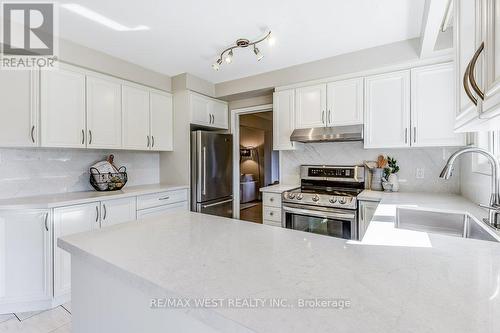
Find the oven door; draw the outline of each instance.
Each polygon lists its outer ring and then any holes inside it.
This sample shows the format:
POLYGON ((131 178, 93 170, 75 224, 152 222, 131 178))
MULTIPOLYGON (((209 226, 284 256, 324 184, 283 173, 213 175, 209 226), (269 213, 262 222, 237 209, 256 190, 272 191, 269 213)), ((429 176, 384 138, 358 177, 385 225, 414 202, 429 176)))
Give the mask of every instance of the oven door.
POLYGON ((319 207, 313 207, 305 205, 289 204, 283 205, 283 226, 289 229, 297 230, 331 236, 346 239, 357 239, 357 217, 356 210, 338 209, 319 207))

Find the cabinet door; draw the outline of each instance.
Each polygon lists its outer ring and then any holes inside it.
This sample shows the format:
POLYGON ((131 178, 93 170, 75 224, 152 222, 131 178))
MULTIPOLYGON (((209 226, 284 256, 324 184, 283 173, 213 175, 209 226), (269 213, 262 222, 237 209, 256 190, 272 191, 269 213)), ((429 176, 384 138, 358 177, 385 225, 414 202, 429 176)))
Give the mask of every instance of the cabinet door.
POLYGON ((119 81, 109 78, 87 76, 86 80, 87 94, 87 147, 92 148, 121 148, 122 132, 122 127, 121 123, 122 119, 121 104, 121 85, 119 81))
POLYGON ((312 86, 299 88, 295 90, 295 98, 296 128, 307 128, 322 127, 327 125, 326 116, 326 84, 312 86))
POLYGON ((122 85, 122 107, 123 125, 122 129, 123 143, 123 148, 127 149, 142 150, 147 150, 151 147, 150 128, 150 102, 149 91, 144 88, 122 85))
POLYGON ((365 78, 365 148, 387 148, 408 147, 410 144, 409 140, 410 114, 410 71, 401 71, 391 73, 373 76, 365 78))
POLYGON ((461 146, 465 145, 465 134, 454 134, 455 104, 455 88, 453 84, 455 80, 453 63, 435 65, 411 69, 411 119, 412 117, 411 145, 420 147, 437 146, 461 146))
POLYGON ((485 97, 482 107, 482 111, 485 117, 491 117, 500 114, 500 0, 481 0, 481 10, 482 16, 480 21, 482 28, 482 35, 481 42, 485 43, 482 74, 485 97))
POLYGON ((295 92, 292 88, 291 90, 280 91, 273 94, 273 146, 274 150, 291 150, 295 149, 295 143, 290 141, 290 137, 295 127, 295 111, 294 104, 295 92))
MULTIPOLYGON (((453 29, 455 42, 455 53, 456 86, 457 92, 456 123, 455 127, 459 127, 473 119, 478 115, 476 107, 468 96, 464 87, 464 78, 465 72, 473 56, 477 46, 476 21, 479 11, 478 1, 462 0, 454 0, 454 25, 453 29)), ((472 87, 470 90, 475 98, 479 98, 472 91, 472 87)))
POLYGON ((206 126, 211 126, 211 112, 210 101, 208 98, 192 93, 190 93, 189 97, 190 101, 191 117, 191 123, 206 126))
POLYGON ((0 141, 0 146, 5 147, 29 147, 38 145, 38 130, 37 86, 38 88, 37 79, 38 72, 34 71, 16 70, 4 70, 0 76, 0 99, 2 103, 0 110, 0 141))
POLYGON ((363 123, 363 78, 356 78, 354 79, 346 80, 329 83, 327 86, 327 93, 328 111, 327 120, 329 126, 339 126, 361 124, 363 123))
POLYGON ((212 115, 212 121, 211 126, 217 128, 223 129, 227 129, 229 128, 228 123, 229 122, 228 117, 228 107, 227 103, 220 101, 215 100, 211 100, 210 107, 210 112, 212 115))
POLYGON ((40 98, 41 114, 41 144, 45 147, 66 147, 81 148, 86 146, 85 135, 86 124, 85 109, 85 74, 76 68, 60 64, 59 69, 53 70, 41 71, 41 94, 40 98))
POLYGON ((365 233, 374 215, 378 205, 378 202, 360 201, 359 202, 359 236, 358 234, 359 240, 362 240, 365 233))
POLYGON ((170 94, 164 93, 150 92, 151 122, 150 126, 151 130, 151 142, 152 150, 161 151, 173 151, 173 112, 172 97, 170 94))
MULTIPOLYGON (((91 203, 86 204, 55 208, 54 211, 54 244, 57 244, 57 239, 61 237, 82 232, 90 231, 99 227, 99 203, 91 203)), ((54 248, 54 296, 57 297, 69 293, 71 289, 71 258, 69 253, 56 246, 54 248)))
POLYGON ((22 210, 18 211, 0 211, 0 303, 33 302, 43 300, 50 300, 52 296, 52 234, 49 212, 45 210, 22 210))
POLYGON ((101 208, 100 212, 101 218, 101 227, 104 227, 116 224, 133 221, 136 219, 136 197, 128 198, 103 201, 101 203, 101 208))

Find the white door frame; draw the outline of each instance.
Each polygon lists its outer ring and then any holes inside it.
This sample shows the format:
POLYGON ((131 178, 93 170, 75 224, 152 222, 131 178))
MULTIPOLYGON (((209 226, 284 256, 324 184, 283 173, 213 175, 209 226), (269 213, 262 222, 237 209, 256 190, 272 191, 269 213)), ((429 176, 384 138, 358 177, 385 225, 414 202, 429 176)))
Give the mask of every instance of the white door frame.
POLYGON ((273 109, 273 104, 266 104, 262 105, 244 108, 235 109, 230 111, 231 123, 231 132, 233 135, 233 218, 238 219, 240 218, 240 125, 239 116, 245 114, 249 114, 272 111, 273 109))

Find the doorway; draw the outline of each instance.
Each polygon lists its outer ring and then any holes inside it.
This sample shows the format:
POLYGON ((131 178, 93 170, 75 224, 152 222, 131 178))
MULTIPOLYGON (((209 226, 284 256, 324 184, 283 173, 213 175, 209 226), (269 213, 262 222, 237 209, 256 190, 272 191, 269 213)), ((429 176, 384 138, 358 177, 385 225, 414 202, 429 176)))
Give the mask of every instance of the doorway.
POLYGON ((273 150, 273 120, 272 105, 267 106, 237 110, 233 110, 233 133, 234 161, 233 165, 234 171, 234 217, 243 220, 256 223, 262 223, 262 194, 259 189, 279 181, 279 152, 273 150))

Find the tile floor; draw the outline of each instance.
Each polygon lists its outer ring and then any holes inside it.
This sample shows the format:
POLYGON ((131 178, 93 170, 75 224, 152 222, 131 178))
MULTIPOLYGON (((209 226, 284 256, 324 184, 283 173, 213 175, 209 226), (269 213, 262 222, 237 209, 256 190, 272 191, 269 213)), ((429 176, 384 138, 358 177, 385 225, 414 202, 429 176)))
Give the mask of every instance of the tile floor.
POLYGON ((240 214, 240 219, 246 221, 257 223, 263 223, 262 208, 262 203, 260 202, 255 202, 255 205, 251 206, 250 207, 245 209, 241 209, 240 214))
POLYGON ((11 333, 71 333, 71 304, 68 303, 53 309, 40 312, 29 312, 0 315, 0 333, 8 332, 11 333))

